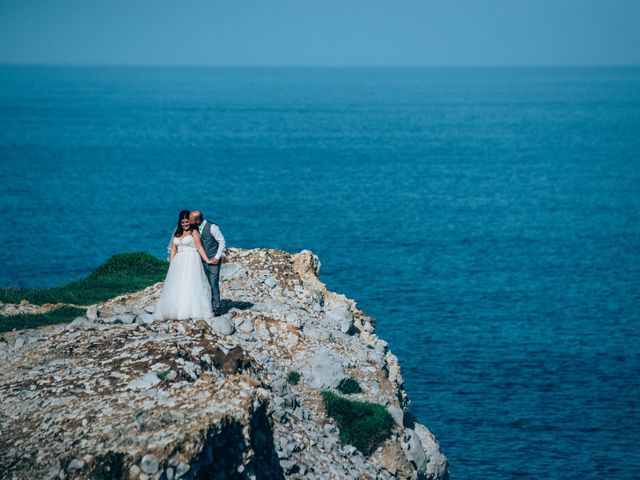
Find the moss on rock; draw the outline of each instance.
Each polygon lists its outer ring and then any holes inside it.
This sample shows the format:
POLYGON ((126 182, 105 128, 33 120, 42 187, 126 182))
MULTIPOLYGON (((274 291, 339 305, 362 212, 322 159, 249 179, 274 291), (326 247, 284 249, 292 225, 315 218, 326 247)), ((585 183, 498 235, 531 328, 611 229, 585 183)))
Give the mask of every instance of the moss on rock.
POLYGON ((392 417, 382 405, 366 402, 353 401, 326 390, 321 392, 327 415, 335 420, 340 430, 340 439, 343 443, 352 445, 364 454, 369 455, 390 436, 395 422, 392 417))

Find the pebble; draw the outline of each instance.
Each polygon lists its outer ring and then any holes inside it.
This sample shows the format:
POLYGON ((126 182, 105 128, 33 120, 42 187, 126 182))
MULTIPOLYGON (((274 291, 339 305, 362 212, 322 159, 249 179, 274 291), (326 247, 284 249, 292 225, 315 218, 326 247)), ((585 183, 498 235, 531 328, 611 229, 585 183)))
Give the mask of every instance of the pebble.
POLYGON ((149 474, 155 474, 158 470, 159 464, 157 459, 151 454, 147 454, 142 457, 140 464, 140 468, 144 473, 149 474))
POLYGON ((141 472, 140 468, 136 465, 132 465, 129 469, 129 478, 133 480, 138 478, 141 472))
POLYGON ((272 289, 276 287, 278 284, 278 282, 274 277, 270 276, 266 278, 264 282, 266 286, 272 289))
POLYGON ((74 458, 68 465, 67 470, 70 472, 74 472, 80 470, 84 467, 85 463, 84 461, 76 458, 74 458))

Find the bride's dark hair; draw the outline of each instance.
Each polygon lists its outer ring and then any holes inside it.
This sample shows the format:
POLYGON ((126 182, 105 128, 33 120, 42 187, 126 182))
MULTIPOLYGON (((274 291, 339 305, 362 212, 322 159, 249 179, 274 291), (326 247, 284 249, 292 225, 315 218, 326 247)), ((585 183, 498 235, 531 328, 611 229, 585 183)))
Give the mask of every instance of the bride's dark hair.
MULTIPOLYGON (((176 237, 180 237, 182 234, 184 230, 182 227, 181 223, 183 219, 189 219, 190 211, 186 210, 184 210, 180 212, 177 224, 177 227, 174 234, 176 237)), ((189 231, 193 230, 194 226, 190 224, 189 230, 187 231, 189 231)))

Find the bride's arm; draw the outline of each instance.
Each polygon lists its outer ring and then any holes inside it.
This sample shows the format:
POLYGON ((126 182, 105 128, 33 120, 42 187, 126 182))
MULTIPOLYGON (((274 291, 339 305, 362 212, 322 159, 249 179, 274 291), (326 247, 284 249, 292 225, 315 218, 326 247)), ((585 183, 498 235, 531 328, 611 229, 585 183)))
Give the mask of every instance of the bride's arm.
POLYGON ((170 255, 170 259, 169 263, 171 263, 177 251, 177 248, 174 242, 173 243, 173 238, 172 236, 171 244, 170 255))
POLYGON ((207 256, 206 253, 203 248, 200 235, 198 231, 194 230, 192 234, 195 244, 197 250, 204 261, 209 264, 212 262, 207 256))

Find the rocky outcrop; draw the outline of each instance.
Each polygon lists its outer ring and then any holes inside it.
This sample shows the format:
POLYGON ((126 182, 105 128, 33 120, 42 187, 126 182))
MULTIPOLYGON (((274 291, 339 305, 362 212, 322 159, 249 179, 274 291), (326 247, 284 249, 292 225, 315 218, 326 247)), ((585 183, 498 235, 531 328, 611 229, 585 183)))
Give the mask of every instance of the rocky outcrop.
POLYGON ((358 309, 354 301, 330 291, 316 278, 321 263, 309 250, 293 255, 279 251, 230 249, 221 273, 225 315, 205 321, 152 321, 153 306, 159 295, 161 284, 90 307, 86 315, 67 324, 5 334, 0 349, 0 478, 13 479, 119 478, 144 479, 302 478, 447 479, 448 465, 433 435, 407 412, 408 400, 397 359, 388 349, 386 342, 375 335, 375 321, 358 309), (339 440, 340 430, 324 412, 320 390, 334 388, 346 377, 357 379, 363 391, 348 397, 385 406, 396 422, 392 435, 368 457, 339 440), (300 373, 299 383, 289 382, 291 372, 300 373))

